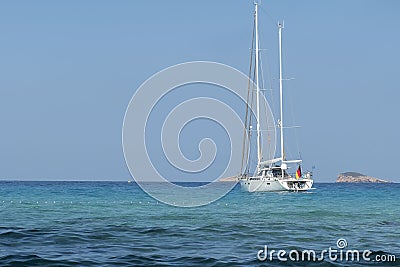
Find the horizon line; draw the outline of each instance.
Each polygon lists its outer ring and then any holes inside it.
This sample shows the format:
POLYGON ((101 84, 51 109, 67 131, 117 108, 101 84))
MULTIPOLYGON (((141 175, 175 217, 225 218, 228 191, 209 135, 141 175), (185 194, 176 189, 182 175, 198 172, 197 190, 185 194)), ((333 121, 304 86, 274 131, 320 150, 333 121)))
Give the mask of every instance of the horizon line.
MULTIPOLYGON (((0 179, 0 182, 103 182, 128 183, 134 183, 138 184, 138 182, 134 180, 128 179, 130 180, 32 180, 10 179, 0 179)), ((334 184, 338 183, 339 184, 378 184, 380 183, 376 183, 364 182, 365 183, 355 182, 352 183, 348 182, 325 181, 319 181, 321 182, 314 182, 317 184, 334 184)), ((172 183, 211 183, 215 181, 170 181, 171 184, 172 183)), ((144 181, 147 183, 169 183, 170 182, 149 181, 144 181)), ((223 183, 233 183, 233 181, 218 181, 216 182, 223 183)), ((390 182, 393 183, 400 183, 398 182, 390 182)))

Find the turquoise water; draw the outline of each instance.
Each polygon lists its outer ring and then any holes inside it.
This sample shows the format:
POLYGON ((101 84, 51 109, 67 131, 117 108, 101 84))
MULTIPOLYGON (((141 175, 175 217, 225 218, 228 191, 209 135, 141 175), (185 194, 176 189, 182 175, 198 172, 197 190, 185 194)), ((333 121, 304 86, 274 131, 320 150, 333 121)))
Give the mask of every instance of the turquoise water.
POLYGON ((195 208, 177 208, 160 203, 148 196, 135 183, 111 182, 0 182, 0 266, 302 266, 400 266, 400 210, 399 205, 400 184, 315 184, 316 190, 305 193, 243 193, 238 186, 222 199, 209 205, 195 208), (378 263, 374 262, 339 262, 326 258, 321 262, 281 262, 276 257, 271 261, 262 262, 257 259, 257 252, 267 245, 269 249, 298 250, 312 249, 318 251, 336 247, 336 241, 340 238, 347 239, 348 249, 372 250, 372 256, 389 254, 397 257, 395 262, 378 263))

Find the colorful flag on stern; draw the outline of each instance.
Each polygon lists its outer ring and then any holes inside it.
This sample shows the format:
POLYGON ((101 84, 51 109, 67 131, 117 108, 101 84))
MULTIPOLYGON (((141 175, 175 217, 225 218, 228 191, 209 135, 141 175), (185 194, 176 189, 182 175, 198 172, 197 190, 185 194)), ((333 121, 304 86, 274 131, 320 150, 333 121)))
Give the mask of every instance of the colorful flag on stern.
POLYGON ((296 179, 299 179, 301 176, 301 169, 300 164, 296 172, 296 179))

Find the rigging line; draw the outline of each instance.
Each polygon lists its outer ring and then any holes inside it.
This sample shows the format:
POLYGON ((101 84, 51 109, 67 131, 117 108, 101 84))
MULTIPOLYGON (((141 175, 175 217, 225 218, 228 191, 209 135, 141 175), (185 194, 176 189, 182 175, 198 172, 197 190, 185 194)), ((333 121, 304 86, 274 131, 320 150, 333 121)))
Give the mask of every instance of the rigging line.
MULTIPOLYGON (((252 136, 251 133, 251 129, 253 118, 253 114, 251 111, 249 114, 249 119, 248 138, 248 148, 247 146, 248 161, 247 166, 246 173, 249 173, 250 166, 252 161, 252 155, 251 151, 254 151, 254 148, 251 147, 252 143, 251 140, 252 136)), ((254 105, 254 101, 255 90, 254 92, 255 85, 253 81, 251 84, 252 87, 250 104, 251 110, 253 109, 254 105)), ((255 76, 255 68, 253 68, 253 79, 255 76)))
MULTIPOLYGON (((264 102, 264 109, 266 114, 265 119, 266 125, 267 130, 262 130, 262 132, 267 132, 267 153, 268 157, 267 160, 271 159, 274 155, 273 154, 274 149, 272 148, 273 146, 273 142, 271 142, 272 137, 271 136, 271 131, 269 128, 269 117, 267 114, 268 110, 267 108, 267 104, 268 103, 264 102)), ((273 124, 275 123, 273 122, 272 122, 273 124)))
MULTIPOLYGON (((272 149, 271 148, 271 135, 269 131, 267 130, 268 131, 267 136, 267 151, 268 159, 274 156, 273 153, 270 153, 274 150, 272 149)), ((264 74, 263 76, 264 71, 262 63, 262 61, 260 58, 260 63, 262 82, 263 88, 265 88, 264 79, 264 74)), ((265 116, 265 121, 267 128, 268 126, 269 120, 269 116, 265 116)), ((267 104, 264 100, 264 109, 266 113, 268 111, 267 106, 267 104)), ((262 92, 265 98, 265 92, 262 92)), ((269 82, 269 86, 272 87, 272 86, 269 82)), ((270 80, 268 78, 267 81, 268 81, 270 80)), ((272 123, 275 124, 275 122, 272 123)))
POLYGON ((243 170, 245 159, 246 143, 247 139, 246 136, 248 124, 249 108, 250 90, 250 86, 251 80, 250 82, 250 77, 252 66, 252 55, 250 55, 250 63, 249 78, 247 86, 247 91, 246 108, 245 121, 243 131, 243 135, 242 154, 242 162, 241 166, 240 171, 243 172, 243 170))
MULTIPOLYGON (((246 167, 246 172, 244 173, 248 174, 250 173, 250 169, 252 161, 253 161, 252 155, 250 152, 248 155, 248 159, 246 167)), ((249 146, 249 150, 253 150, 253 148, 251 148, 251 144, 250 140, 248 144, 249 146)))
MULTIPOLYGON (((265 64, 266 66, 265 70, 267 78, 267 80, 266 78, 268 88, 271 88, 263 91, 270 91, 269 92, 269 96, 272 104, 272 108, 273 114, 277 114, 277 110, 275 104, 273 93, 273 88, 271 80, 272 80, 271 77, 272 77, 270 73, 270 69, 268 61, 267 60, 265 64)), ((264 73, 264 69, 261 60, 261 68, 263 73, 264 73)), ((266 98, 265 92, 264 93, 264 94, 266 98)))
POLYGON ((279 20, 277 18, 272 16, 271 13, 270 13, 260 5, 259 6, 259 10, 265 14, 267 19, 269 19, 272 24, 275 25, 275 22, 279 20))
MULTIPOLYGON (((251 81, 251 89, 250 110, 249 115, 248 136, 248 142, 247 151, 248 159, 246 171, 248 174, 250 169, 252 158, 251 150, 252 152, 253 150, 251 147, 251 140, 252 136, 251 133, 251 129, 253 122, 253 115, 252 111, 254 106, 254 98, 255 93, 254 88, 255 88, 254 79, 256 70, 255 65, 255 61, 256 61, 255 57, 257 56, 253 49, 252 60, 254 67, 252 70, 252 73, 250 73, 251 81)), ((256 27, 256 18, 254 15, 253 34, 253 36, 252 43, 254 49, 255 42, 256 27)))
MULTIPOLYGON (((258 164, 258 159, 254 159, 254 156, 253 158, 252 153, 249 154, 249 159, 247 173, 250 173, 250 167, 258 164)), ((257 148, 256 142, 252 142, 251 145, 251 150, 256 152, 257 148)))
MULTIPOLYGON (((251 111, 249 114, 249 120, 248 135, 249 137, 247 150, 246 152, 249 156, 249 160, 247 166, 246 172, 249 172, 251 161, 252 156, 251 151, 253 151, 253 149, 251 147, 251 131, 250 127, 252 126, 253 114, 251 111)), ((255 86, 256 86, 253 80, 256 74, 256 69, 255 67, 253 68, 252 79, 253 77, 251 85, 252 87, 251 94, 251 100, 250 104, 251 110, 253 109, 254 105, 255 86)), ((255 31, 255 17, 254 19, 254 33, 255 31)), ((256 53, 253 53, 255 59, 256 55, 257 57, 256 53)), ((253 45, 254 43, 254 37, 253 39, 253 45)))
MULTIPOLYGON (((261 88, 265 88, 265 84, 263 72, 262 61, 262 54, 264 54, 260 51, 265 50, 267 49, 259 49, 259 55, 258 53, 259 63, 260 71, 259 76, 261 76, 261 88)), ((260 37, 258 41, 259 48, 260 46, 260 37)), ((260 89, 260 86, 259 87, 260 89)))
MULTIPOLYGON (((268 88, 271 88, 270 93, 270 97, 272 104, 272 108, 273 114, 278 114, 277 112, 277 108, 275 104, 273 93, 272 78, 270 71, 271 68, 270 67, 268 61, 266 61, 266 74, 267 78, 268 88)), ((261 6, 259 6, 260 10, 266 15, 265 17, 271 21, 274 26, 277 19, 272 16, 268 11, 261 6)), ((263 69, 262 62, 261 63, 261 69, 263 69)), ((264 72, 264 70, 261 71, 264 72)))
MULTIPOLYGON (((248 162, 246 172, 249 172, 250 164, 251 164, 252 156, 251 151, 254 149, 251 149, 251 131, 250 127, 252 126, 253 114, 251 111, 249 114, 249 119, 248 138, 248 148, 247 146, 248 162)), ((252 111, 254 104, 254 96, 255 92, 254 91, 255 85, 253 81, 251 84, 252 87, 251 94, 250 106, 252 111)), ((255 76, 255 68, 253 68, 253 79, 255 76)))
MULTIPOLYGON (((245 125, 243 131, 243 137, 242 152, 242 156, 241 173, 243 170, 245 158, 246 142, 246 136, 248 121, 248 111, 249 109, 248 104, 250 92, 250 79, 249 77, 248 85, 248 89, 246 103, 246 108, 245 121, 245 125)), ((250 62, 250 72, 251 70, 251 60, 250 62)))
MULTIPOLYGON (((262 11, 261 12, 265 14, 265 17, 273 24, 271 25, 275 25, 275 22, 279 20, 275 17, 269 12, 261 5, 259 5, 258 9, 262 11)), ((267 88, 273 88, 272 85, 270 72, 269 71, 270 69, 267 60, 266 65, 266 69, 268 86, 270 86, 267 88)), ((277 114, 276 105, 273 103, 275 103, 273 95, 273 91, 271 89, 270 98, 271 96, 272 108, 273 114, 277 114)), ((261 67, 262 69, 262 64, 261 67)))
MULTIPOLYGON (((274 130, 260 130, 260 132, 271 132, 274 130)), ((251 130, 251 132, 255 132, 258 130, 251 130)))
MULTIPOLYGON (((267 137, 267 153, 269 158, 271 158, 274 156, 274 152, 272 151, 275 151, 276 147, 274 149, 271 141, 271 134, 268 130, 267 137)), ((270 88, 272 88, 272 84, 269 78, 268 77, 270 77, 269 73, 268 60, 266 64, 267 66, 266 70, 267 74, 267 78, 268 87, 270 88)), ((262 60, 260 60, 260 66, 262 75, 261 76, 262 78, 263 88, 265 88, 265 84, 264 75, 263 76, 264 70, 262 60)), ((271 89, 269 94, 271 99, 272 105, 273 110, 275 110, 274 100, 273 96, 273 92, 272 89, 271 89)), ((265 120, 267 127, 268 125, 269 120, 268 116, 265 116, 265 120)), ((267 111, 267 104, 268 103, 264 102, 264 109, 266 113, 267 111)), ((261 92, 265 95, 263 96, 266 97, 265 92, 261 92)), ((274 120, 272 123, 275 124, 274 120)))
MULTIPOLYGON (((262 58, 260 55, 259 61, 261 73, 261 79, 262 87, 260 88, 265 88, 264 77, 263 72, 264 74, 262 63, 262 58)), ((266 91, 264 90, 260 90, 263 94, 263 91, 266 91)))
POLYGON ((250 130, 247 134, 249 139, 246 146, 246 132, 249 125, 251 125, 251 111, 250 114, 250 119, 248 118, 249 116, 249 103, 251 87, 251 77, 253 61, 254 40, 255 30, 255 15, 254 17, 253 24, 252 41, 250 57, 250 63, 248 79, 248 89, 246 103, 245 125, 243 136, 243 140, 242 157, 241 172, 243 172, 245 157, 246 156, 247 163, 246 164, 246 169, 248 169, 247 167, 249 159, 250 134, 250 130), (248 121, 250 121, 249 124, 248 126, 248 121))
MULTIPOLYGON (((286 94, 285 98, 289 99, 285 102, 289 102, 291 117, 292 121, 292 125, 297 125, 295 117, 294 104, 295 99, 293 99, 293 94, 286 94)), ((297 152, 301 158, 300 150, 300 147, 299 142, 298 133, 297 129, 294 129, 294 137, 296 145, 297 151, 297 152)), ((286 81, 294 80, 294 78, 287 78, 282 80, 285 82, 285 90, 288 91, 294 91, 291 87, 290 83, 286 83, 286 81)), ((286 57, 287 59, 287 50, 285 49, 282 51, 283 55, 283 61, 286 57)), ((284 127, 287 128, 300 128, 298 127, 284 127)), ((289 151, 286 151, 290 154, 293 154, 289 151)))
MULTIPOLYGON (((287 98, 289 99, 290 108, 291 112, 292 122, 293 125, 297 125, 296 120, 294 109, 294 101, 292 95, 293 94, 287 94, 287 98)), ((298 127, 292 127, 296 129, 294 129, 294 134, 297 150, 297 151, 300 157, 300 147, 299 143, 298 132, 296 128, 300 128, 298 127)), ((286 85, 286 89, 287 88, 292 91, 293 91, 290 86, 286 85)))

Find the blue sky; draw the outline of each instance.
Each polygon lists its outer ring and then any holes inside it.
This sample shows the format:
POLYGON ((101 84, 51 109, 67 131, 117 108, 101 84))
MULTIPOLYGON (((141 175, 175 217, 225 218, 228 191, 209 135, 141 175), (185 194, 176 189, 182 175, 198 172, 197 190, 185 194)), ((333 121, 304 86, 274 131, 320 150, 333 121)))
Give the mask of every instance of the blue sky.
MULTIPOLYGON (((124 162, 121 143, 121 130, 125 109, 137 87, 149 77, 164 68, 178 63, 195 60, 207 60, 221 62, 248 73, 253 6, 250 1, 46 1, 0 1, 0 163, 0 179, 59 180, 126 180, 130 178, 124 162)), ((296 120, 302 127, 298 132, 302 155, 307 166, 316 165, 316 180, 325 182, 334 181, 339 172, 358 171, 369 175, 400 182, 397 168, 399 145, 398 132, 400 88, 398 79, 400 52, 400 18, 398 14, 400 2, 393 0, 275 1, 262 1, 261 42, 267 50, 264 56, 276 62, 276 21, 285 19, 284 42, 284 69, 287 77, 296 77, 285 86, 292 102, 296 120)), ((271 64, 272 78, 277 76, 277 69, 271 64)))

